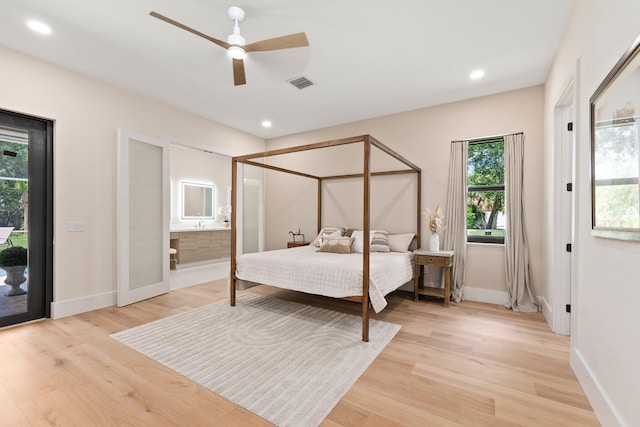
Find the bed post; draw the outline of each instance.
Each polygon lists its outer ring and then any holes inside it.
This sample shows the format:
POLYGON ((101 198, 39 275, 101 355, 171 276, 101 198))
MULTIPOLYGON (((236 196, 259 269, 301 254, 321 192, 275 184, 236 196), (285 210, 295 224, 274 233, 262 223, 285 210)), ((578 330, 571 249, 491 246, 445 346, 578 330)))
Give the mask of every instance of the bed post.
POLYGON ((421 181, 422 183, 421 176, 421 170, 418 170, 416 174, 417 174, 417 202, 416 225, 416 231, 417 249, 421 249, 421 181))
POLYGON ((363 265, 362 288, 362 341, 369 342, 369 286, 370 264, 370 244, 368 244, 370 232, 370 165, 371 143, 369 136, 365 136, 363 140, 364 144, 364 150, 363 179, 364 183, 363 194, 363 238, 365 243, 363 250, 363 265))
POLYGON ((230 306, 236 306, 236 278, 235 274, 236 268, 236 225, 237 204, 236 200, 237 194, 237 161, 234 157, 232 160, 231 199, 231 233, 230 260, 230 271, 229 292, 230 306))
POLYGON ((323 182, 322 178, 318 178, 317 181, 318 186, 317 189, 317 228, 316 233, 317 235, 320 231, 322 226, 322 186, 323 182))

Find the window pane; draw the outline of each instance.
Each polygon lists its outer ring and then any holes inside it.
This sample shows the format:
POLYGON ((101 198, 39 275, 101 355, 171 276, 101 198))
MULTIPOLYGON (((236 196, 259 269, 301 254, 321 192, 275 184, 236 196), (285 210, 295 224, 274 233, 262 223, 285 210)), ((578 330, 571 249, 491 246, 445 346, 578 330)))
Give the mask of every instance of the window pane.
POLYGON ((598 142, 594 155, 596 176, 595 177, 596 181, 620 178, 638 178, 638 137, 637 132, 638 128, 635 123, 628 125, 618 125, 597 128, 595 131, 598 142))
POLYGON ((467 236, 493 236, 504 237, 505 228, 504 207, 504 190, 500 191, 487 191, 469 192, 467 199, 467 236))
POLYGON ((638 126, 634 121, 630 123, 616 123, 604 125, 595 129, 595 136, 598 141, 594 151, 595 173, 595 216, 594 226, 633 229, 640 229, 640 199, 638 183, 639 164, 640 160, 638 142, 638 126))
POLYGON ((27 142, 28 136, 27 132, 20 132, 6 128, 0 128, 0 178, 14 179, 27 181, 28 175, 28 144, 27 142))
POLYGON ((640 216, 639 206, 640 206, 639 188, 637 184, 596 186, 595 190, 596 210, 596 215, 595 222, 598 227, 634 228, 640 228, 639 220, 640 216))
POLYGON ((491 185, 504 184, 504 144, 502 140, 500 141, 476 144, 470 144, 468 150, 468 186, 485 185, 491 185))

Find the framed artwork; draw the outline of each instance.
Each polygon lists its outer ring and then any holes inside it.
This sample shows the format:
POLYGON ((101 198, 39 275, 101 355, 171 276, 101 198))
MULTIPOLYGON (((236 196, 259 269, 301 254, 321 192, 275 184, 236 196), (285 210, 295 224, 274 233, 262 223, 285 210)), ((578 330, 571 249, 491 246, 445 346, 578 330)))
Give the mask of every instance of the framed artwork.
POLYGON ((592 235, 607 238, 640 241, 640 97, 640 36, 617 63, 597 89, 591 98, 591 171, 592 211, 592 235))

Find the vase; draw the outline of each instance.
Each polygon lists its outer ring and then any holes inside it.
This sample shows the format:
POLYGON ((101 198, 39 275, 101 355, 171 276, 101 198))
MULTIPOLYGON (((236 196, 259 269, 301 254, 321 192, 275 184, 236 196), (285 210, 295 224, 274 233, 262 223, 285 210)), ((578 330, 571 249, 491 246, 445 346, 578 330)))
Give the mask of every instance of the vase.
POLYGON ((436 252, 440 251, 439 250, 439 235, 436 233, 432 233, 429 239, 429 251, 436 252))
POLYGON ((6 296, 16 296, 26 294, 26 291, 19 286, 27 280, 24 274, 26 266, 8 266, 6 267, 1 267, 7 272, 7 276, 4 283, 11 286, 11 288, 6 294, 6 296))

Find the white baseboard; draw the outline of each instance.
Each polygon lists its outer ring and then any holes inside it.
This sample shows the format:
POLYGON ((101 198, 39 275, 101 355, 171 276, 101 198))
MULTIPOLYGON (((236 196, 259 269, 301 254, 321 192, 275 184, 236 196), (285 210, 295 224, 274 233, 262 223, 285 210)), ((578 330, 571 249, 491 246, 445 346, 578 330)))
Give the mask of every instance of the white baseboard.
MULTIPOLYGON (((170 274, 170 290, 178 289, 222 278, 228 277, 229 273, 229 261, 214 263, 171 271, 170 274)), ((56 319, 69 316, 116 305, 117 303, 117 291, 112 291, 80 298, 64 301, 59 301, 51 303, 51 318, 56 319)))
POLYGON ((100 294, 64 301, 52 302, 51 307, 51 319, 57 319, 82 313, 107 307, 115 305, 117 301, 117 296, 116 291, 111 291, 100 294))
MULTIPOLYGON (((481 288, 476 288, 465 286, 463 293, 463 300, 487 303, 499 305, 504 305, 508 303, 509 299, 509 295, 507 291, 500 291, 481 288)), ((538 296, 536 299, 539 307, 543 305, 543 298, 538 296)))
POLYGON ((467 300, 472 301, 488 303, 503 305, 507 303, 509 299, 508 293, 506 291, 502 291, 492 290, 480 288, 476 288, 465 286, 463 293, 463 300, 467 300))
POLYGON ((578 350, 572 346, 571 351, 570 364, 596 415, 602 426, 609 427, 631 425, 623 423, 622 419, 598 381, 594 376, 590 368, 578 350))

